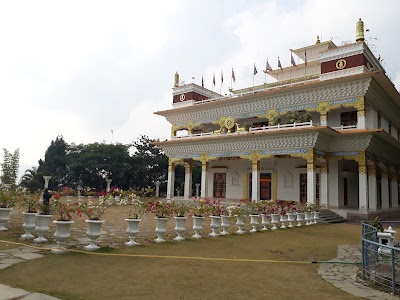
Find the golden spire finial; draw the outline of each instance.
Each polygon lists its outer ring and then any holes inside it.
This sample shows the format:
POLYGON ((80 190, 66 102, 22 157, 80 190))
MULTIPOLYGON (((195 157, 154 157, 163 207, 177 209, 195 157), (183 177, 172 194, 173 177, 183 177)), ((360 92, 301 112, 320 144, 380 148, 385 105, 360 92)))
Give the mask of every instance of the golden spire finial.
POLYGON ((318 34, 317 37, 316 44, 319 44, 320 43, 320 39, 318 34))
POLYGON ((360 42, 364 41, 364 22, 363 22, 360 17, 359 20, 356 24, 356 42, 360 42))
POLYGON ((178 72, 176 72, 174 78, 174 87, 179 87, 179 76, 178 72))

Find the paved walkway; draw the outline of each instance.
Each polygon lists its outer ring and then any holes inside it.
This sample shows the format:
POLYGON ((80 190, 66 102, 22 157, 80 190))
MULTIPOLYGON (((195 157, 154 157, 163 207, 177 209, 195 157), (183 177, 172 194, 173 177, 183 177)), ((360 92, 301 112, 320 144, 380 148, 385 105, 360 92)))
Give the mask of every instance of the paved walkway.
MULTIPOLYGON (((0 269, 3 269, 12 265, 29 260, 43 257, 45 255, 39 254, 40 250, 35 249, 28 247, 20 247, 17 248, 6 250, 0 252, 0 269)), ((61 300, 61 299, 50 296, 40 293, 32 293, 21 289, 15 288, 0 284, 0 300, 61 300)))
MULTIPOLYGON (((392 296, 389 294, 368 287, 357 275, 360 265, 330 264, 321 264, 319 268, 318 273, 328 282, 338 288, 355 296, 368 299, 374 299, 399 300, 399 296, 392 296)), ((358 246, 340 245, 338 248, 338 252, 337 257, 329 261, 334 261, 361 262, 361 253, 358 246)))

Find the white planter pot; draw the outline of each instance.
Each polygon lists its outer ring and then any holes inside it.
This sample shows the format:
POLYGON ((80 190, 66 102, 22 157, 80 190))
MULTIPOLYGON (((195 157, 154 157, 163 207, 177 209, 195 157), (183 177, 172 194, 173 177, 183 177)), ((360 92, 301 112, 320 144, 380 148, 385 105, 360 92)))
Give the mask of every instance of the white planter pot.
POLYGON ((186 239, 182 236, 182 235, 185 230, 185 222, 187 219, 187 217, 174 217, 175 221, 176 219, 176 224, 175 231, 177 232, 177 236, 173 239, 176 241, 181 241, 186 239))
POLYGON ((12 209, 13 208, 0 208, 0 231, 3 231, 8 230, 5 226, 5 225, 8 221, 10 217, 10 213, 12 209))
POLYGON ((88 202, 94 201, 93 200, 94 196, 88 196, 88 202))
POLYGON ((313 223, 311 223, 313 216, 312 217, 312 212, 305 212, 305 217, 306 225, 310 225, 313 223))
POLYGON ((225 215, 222 215, 221 218, 221 223, 220 227, 222 228, 222 232, 220 232, 220 235, 229 235, 229 232, 227 230, 230 226, 229 220, 229 216, 225 215))
POLYGON ((278 229, 277 224, 279 223, 280 215, 278 214, 271 214, 271 224, 274 226, 270 229, 273 230, 274 230, 278 229))
POLYGON ((287 227, 290 228, 294 227, 293 226, 293 222, 295 221, 294 214, 295 213, 288 212, 287 215, 287 220, 289 224, 287 227))
POLYGON ((72 203, 73 200, 73 196, 67 196, 66 195, 67 203, 72 203))
POLYGON ((121 196, 115 196, 115 200, 117 204, 119 204, 121 200, 121 196))
POLYGON ((91 251, 99 249, 100 247, 96 245, 96 240, 100 237, 101 233, 101 227, 104 222, 103 220, 85 220, 85 221, 88 225, 88 229, 86 233, 87 237, 89 238, 90 244, 84 247, 85 250, 91 251))
POLYGON ((78 203, 81 204, 82 204, 83 200, 84 200, 84 196, 78 196, 78 203))
POLYGON ((30 240, 34 239, 34 237, 31 233, 35 228, 36 227, 36 223, 37 213, 29 213, 25 212, 23 213, 24 217, 24 222, 22 226, 24 228, 25 232, 25 234, 21 235, 21 238, 25 240, 30 240))
POLYGON ((210 225, 212 232, 209 234, 207 235, 210 237, 216 237, 220 235, 217 233, 217 229, 220 227, 220 223, 221 217, 219 216, 210 216, 211 223, 210 225))
POLYGON ((268 217, 270 217, 266 214, 261 214, 261 219, 262 217, 261 225, 262 223, 263 227, 261 230, 263 231, 267 231, 268 229, 269 220, 268 217))
POLYGON ((52 215, 45 215, 37 214, 37 225, 35 229, 39 233, 37 238, 33 240, 34 242, 39 243, 43 243, 48 241, 44 236, 49 230, 49 224, 52 218, 52 215))
POLYGON ((203 216, 193 216, 193 229, 195 233, 192 237, 193 238, 198 239, 202 238, 201 234, 200 233, 203 228, 203 224, 204 218, 203 216))
POLYGON ((249 231, 252 233, 257 232, 257 227, 259 223, 259 215, 257 214, 255 215, 253 214, 248 215, 250 216, 250 224, 252 227, 253 228, 249 231))
POLYGON ((58 246, 57 248, 53 248, 50 252, 57 254, 66 252, 65 251, 65 240, 70 237, 70 228, 74 221, 60 221, 54 220, 53 222, 56 226, 56 230, 54 234, 54 237, 57 242, 58 246))
POLYGON ((319 212, 313 212, 313 224, 317 224, 319 219, 319 212))
POLYGON ((242 216, 237 216, 236 226, 238 227, 238 231, 237 229, 236 234, 244 234, 245 232, 245 230, 243 230, 244 226, 244 217, 242 216))
POLYGON ((304 221, 304 218, 305 214, 301 212, 299 212, 296 214, 297 218, 297 223, 298 221, 297 227, 303 226, 302 225, 302 223, 300 223, 304 221))
POLYGON ((128 229, 127 227, 126 232, 128 235, 130 240, 124 244, 127 246, 135 246, 140 244, 134 240, 136 236, 139 232, 139 224, 141 220, 142 219, 126 219, 124 220, 128 222, 128 229))
POLYGON ((286 223, 288 219, 288 216, 286 215, 280 215, 280 220, 281 224, 280 228, 282 229, 286 229, 287 227, 286 228, 286 223))
POLYGON ((157 239, 153 240, 157 243, 165 242, 165 239, 163 238, 166 232, 167 218, 157 218, 159 217, 155 218, 157 221, 157 226, 155 230, 155 231, 157 235, 157 239))

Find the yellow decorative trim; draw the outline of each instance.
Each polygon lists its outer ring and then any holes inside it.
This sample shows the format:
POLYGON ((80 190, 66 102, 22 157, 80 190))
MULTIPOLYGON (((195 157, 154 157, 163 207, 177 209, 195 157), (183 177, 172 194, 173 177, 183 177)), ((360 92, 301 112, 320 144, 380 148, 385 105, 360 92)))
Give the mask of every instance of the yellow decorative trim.
POLYGON ((375 164, 371 164, 373 165, 368 165, 368 176, 371 176, 376 177, 376 168, 375 164))
POLYGON ((231 133, 232 131, 232 129, 235 125, 235 120, 234 118, 229 116, 229 117, 226 118, 224 124, 225 128, 229 129, 228 130, 228 133, 231 133))
POLYGON ((320 122, 325 121, 326 123, 327 119, 327 115, 325 114, 321 114, 320 117, 320 122))
POLYGON ((323 162, 321 165, 321 174, 328 174, 329 170, 328 164, 327 162, 323 162))
POLYGON ((206 171, 208 168, 208 162, 202 162, 202 171, 206 171))
POLYGON ((357 156, 355 160, 359 163, 358 164, 359 174, 367 174, 367 163, 366 158, 365 151, 360 151, 358 156, 357 156))
POLYGON ((259 171, 260 169, 260 161, 252 161, 252 170, 255 171, 259 171))
POLYGON ((381 169, 381 178, 384 179, 388 179, 388 173, 387 169, 381 169))
POLYGON ((249 174, 247 170, 246 169, 243 173, 243 189, 242 198, 244 199, 248 197, 248 186, 249 178, 249 174))
POLYGON ((179 158, 169 158, 168 163, 168 171, 171 172, 174 170, 175 164, 181 161, 181 159, 179 158))
POLYGON ((271 187, 272 189, 271 194, 271 198, 275 200, 277 199, 277 172, 276 170, 272 170, 271 179, 271 187))
POLYGON ((357 111, 357 116, 360 117, 364 117, 365 115, 365 111, 363 110, 359 110, 361 111, 357 111))

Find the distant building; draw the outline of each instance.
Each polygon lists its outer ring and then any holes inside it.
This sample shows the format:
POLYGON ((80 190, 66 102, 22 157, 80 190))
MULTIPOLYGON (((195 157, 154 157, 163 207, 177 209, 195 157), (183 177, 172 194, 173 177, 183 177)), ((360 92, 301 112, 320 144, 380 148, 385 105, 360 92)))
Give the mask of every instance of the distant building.
POLYGON ((179 77, 176 73, 172 109, 156 112, 167 119, 172 125, 171 139, 157 144, 169 158, 167 198, 174 198, 174 172, 176 164, 183 164, 186 168, 184 198, 192 197, 191 167, 196 163, 202 165, 201 186, 201 197, 234 199, 251 198, 258 201, 262 199, 294 200, 324 205, 346 217, 354 219, 372 218, 378 214, 383 217, 400 215, 399 181, 400 169, 400 95, 365 42, 362 19, 357 22, 356 42, 337 47, 332 41, 320 42, 318 37, 316 44, 291 51, 302 59, 304 63, 266 72, 278 82, 232 91, 231 96, 223 96, 195 84, 179 85, 179 77), (176 135, 180 131, 187 131, 186 135, 176 135))

